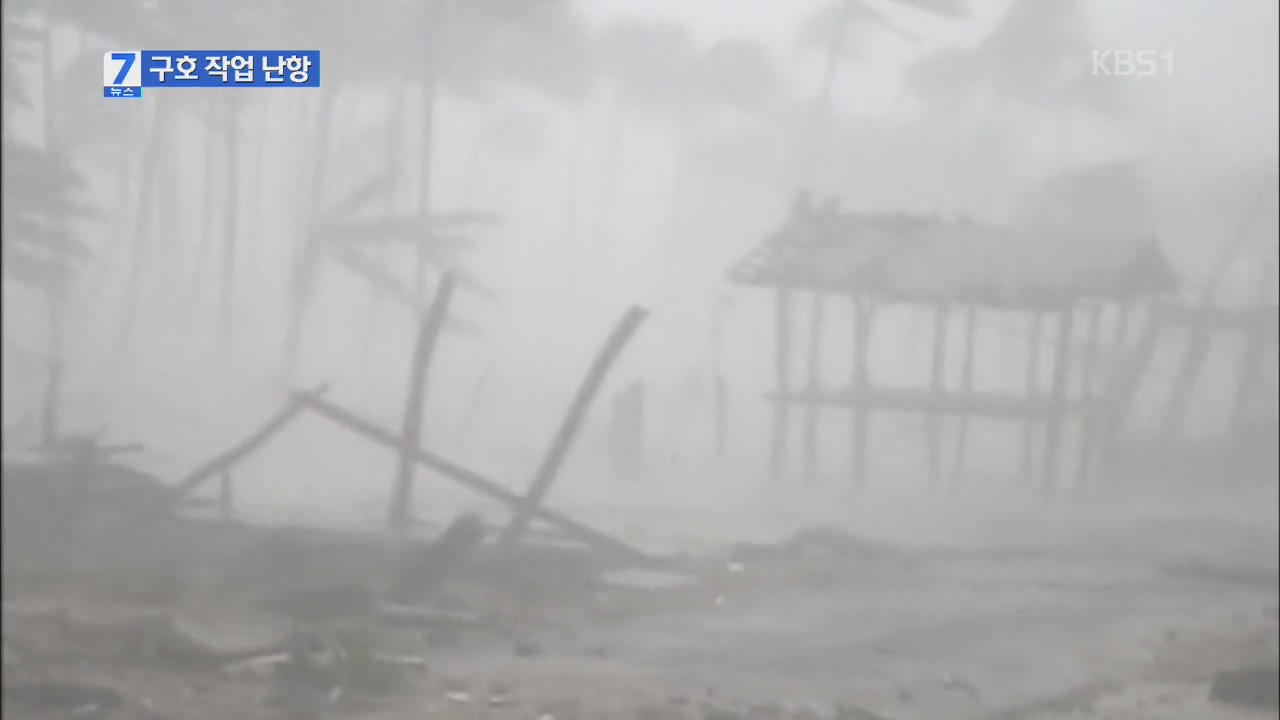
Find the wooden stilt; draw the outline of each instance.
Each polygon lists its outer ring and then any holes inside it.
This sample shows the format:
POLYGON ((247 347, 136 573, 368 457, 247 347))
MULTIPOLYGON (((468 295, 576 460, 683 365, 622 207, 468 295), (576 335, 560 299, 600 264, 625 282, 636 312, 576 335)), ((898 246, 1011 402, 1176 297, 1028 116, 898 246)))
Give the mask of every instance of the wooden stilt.
MULTIPOLYGON (((945 392, 945 379, 947 336, 947 321, 949 308, 946 302, 939 302, 936 308, 933 335, 932 357, 930 391, 934 394, 940 396, 945 392)), ((929 449, 929 481, 931 486, 937 486, 940 480, 941 466, 941 414, 931 413, 927 420, 927 429, 929 449)))
MULTIPOLYGON (((808 347, 807 389, 814 394, 820 389, 821 357, 821 338, 823 327, 824 303, 825 299, 823 293, 815 291, 812 295, 808 347)), ((817 474, 816 460, 817 456, 818 408, 817 403, 807 403, 804 410, 803 442, 804 448, 802 475, 806 484, 814 484, 817 474)))
POLYGON ((852 450, 852 458, 855 482, 860 488, 868 483, 868 465, 867 450, 871 419, 869 398, 870 380, 869 359, 872 310, 869 301, 862 297, 855 297, 853 301, 854 313, 854 353, 853 384, 855 396, 862 400, 855 405, 854 416, 854 440, 852 450))
MULTIPOLYGON (((973 377, 973 361, 975 346, 977 311, 976 305, 971 305, 966 308, 965 319, 965 337, 961 373, 961 392, 968 402, 974 390, 973 377)), ((960 414, 955 442, 955 462, 952 475, 952 492, 956 491, 965 468, 967 437, 969 421, 969 413, 960 414)))
POLYGON ((779 289, 775 295, 775 384, 780 397, 774 406, 770 455, 770 478, 773 483, 783 480, 786 449, 789 432, 790 408, 785 396, 789 392, 790 366, 789 368, 791 335, 790 330, 790 294, 787 290, 779 289))
POLYGON ((1079 373, 1081 407, 1080 412, 1080 431, 1079 461, 1077 475, 1077 486, 1084 489, 1089 483, 1092 476, 1095 441, 1100 418, 1099 407, 1101 400, 1097 375, 1099 371, 1099 357, 1104 306, 1099 304, 1089 308, 1086 318, 1086 344, 1082 355, 1079 373))
MULTIPOLYGON (((1274 337, 1274 326, 1269 320, 1265 322, 1254 322, 1245 331, 1245 342, 1242 351, 1230 417, 1230 432, 1237 434, 1245 429, 1249 421, 1250 399, 1261 384, 1261 369, 1269 339, 1274 337)), ((1267 304, 1267 295, 1273 284, 1278 270, 1276 261, 1267 263, 1258 277, 1252 298, 1254 307, 1261 308, 1267 304)))
POLYGON ((1061 439, 1061 432, 1067 400, 1067 392, 1071 370, 1070 365, 1073 347, 1074 305, 1069 305, 1060 311, 1058 322, 1058 335, 1055 355, 1053 379, 1050 394, 1050 409, 1045 423, 1043 463, 1042 475, 1044 492, 1051 495, 1056 489, 1059 466, 1059 454, 1061 439))
POLYGON ((1114 369, 1102 390, 1103 400, 1102 412, 1099 423, 1102 446, 1101 451, 1101 474, 1103 482, 1109 487, 1114 486, 1118 476, 1120 442, 1119 438, 1120 420, 1129 399, 1117 393, 1116 374, 1121 371, 1133 307, 1131 303, 1123 302, 1117 308, 1117 316, 1112 338, 1112 346, 1109 365, 1114 369))
MULTIPOLYGON (((1037 308, 1032 314, 1028 345, 1028 359, 1025 378, 1026 392, 1028 401, 1033 403, 1040 398, 1041 355, 1043 335, 1044 311, 1037 308)), ((1029 413, 1023 424, 1021 451, 1020 477, 1031 486, 1035 486, 1036 482, 1034 461, 1035 432, 1039 424, 1035 415, 1029 413)))

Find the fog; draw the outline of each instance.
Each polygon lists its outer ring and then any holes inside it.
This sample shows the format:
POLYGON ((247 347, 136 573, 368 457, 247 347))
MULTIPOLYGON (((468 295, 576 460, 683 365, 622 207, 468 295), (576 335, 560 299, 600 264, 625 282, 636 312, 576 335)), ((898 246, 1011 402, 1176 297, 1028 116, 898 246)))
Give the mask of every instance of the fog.
MULTIPOLYGON (((297 392, 326 383, 326 400, 401 435, 420 324, 446 276, 457 281, 424 383, 420 445, 521 495, 533 480, 594 357, 628 307, 647 310, 572 433, 544 504, 655 553, 717 554, 735 542, 770 542, 816 523, 880 542, 939 548, 1029 548, 1166 563, 1214 561, 1275 573, 1277 354, 1273 318, 1277 302, 1277 4, 1196 0, 803 0, 435 0, 352 3, 14 2, 4 3, 4 433, 6 464, 74 438, 145 446, 127 464, 170 485, 245 437, 297 392), (886 286, 797 282, 788 294, 742 275, 742 259, 804 226, 803 195, 821 217, 918 217, 943 229, 876 241, 893 263, 886 286), (103 53, 123 49, 319 50, 319 88, 148 88, 140 100, 98 100, 95 82, 103 53), (1050 337, 1058 316, 1018 299, 967 296, 970 279, 1027 296, 1063 291, 1079 309, 1071 343, 1096 333, 1111 350, 1074 349, 1081 369, 1102 355, 1097 391, 1085 369, 1060 382, 1124 416, 1095 439, 1087 423, 1054 437, 1058 414, 984 416, 971 403, 1057 388, 1050 337), (769 393, 854 392, 862 367, 875 387, 930 392, 931 372, 961 395, 969 410, 860 411, 796 400, 781 421, 769 393), (1151 238, 1169 277, 1159 289, 1125 278, 1110 297, 1075 290, 1123 267, 1131 238, 1151 238), (1202 331, 1174 325, 1139 340, 1165 306, 1227 319, 1202 331), (1115 450, 1117 477, 1103 487, 1076 464, 1094 442, 1115 450), (1132 51, 1158 58, 1148 75, 1100 72, 1097 57, 1132 51), (852 297, 873 307, 863 366, 852 297), (778 369, 778 302, 788 303, 786 366, 778 369), (1019 455, 1046 431, 1045 461, 1019 455), (934 311, 953 307, 939 346, 934 311), (1133 365, 1133 387, 1108 393, 1133 365), (930 484, 941 452, 946 487, 930 484)), ((384 532, 398 454, 314 413, 306 413, 233 468, 237 516, 248 523, 384 532)), ((419 467, 409 512, 425 539, 465 511, 501 528, 512 509, 419 467)), ((816 694, 839 664, 792 637, 800 666, 791 679, 816 694)), ((1158 612, 1213 610, 1198 587, 1158 612)), ((1233 591, 1231 602, 1275 604, 1272 587, 1233 591)), ((819 274, 854 261, 836 253, 810 265, 819 274)), ((755 673, 709 662, 726 684, 755 673)), ((927 703, 900 716, 938 717, 927 703)), ((730 656, 736 639, 711 641, 730 656)))

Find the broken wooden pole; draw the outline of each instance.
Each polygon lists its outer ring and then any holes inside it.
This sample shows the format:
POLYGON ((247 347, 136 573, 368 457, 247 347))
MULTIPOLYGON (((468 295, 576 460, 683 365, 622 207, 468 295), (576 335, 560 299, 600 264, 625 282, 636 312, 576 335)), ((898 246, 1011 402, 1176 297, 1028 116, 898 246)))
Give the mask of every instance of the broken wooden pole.
POLYGON ((775 381, 776 391, 780 399, 774 406, 770 452, 770 480, 775 483, 781 482, 784 471, 786 450, 789 432, 790 406, 788 399, 790 370, 789 364, 791 335, 790 330, 790 292, 779 288, 775 295, 775 381))
POLYGON ((499 546, 508 550, 518 544, 535 511, 539 507, 554 481, 565 456, 577 434, 587 410, 606 374, 648 313, 642 308, 634 306, 625 313, 596 356, 581 384, 557 433, 554 437, 545 458, 527 492, 518 504, 514 514, 498 541, 499 546))
POLYGON ((857 486, 865 486, 868 481, 867 447, 870 428, 870 412, 871 400, 870 396, 869 345, 872 311, 869 301, 862 296, 853 297, 854 321, 854 343, 853 386, 856 400, 853 416, 854 427, 853 431, 852 458, 854 481, 857 486))
POLYGON ((222 471, 227 470, 258 449, 294 419, 302 409, 302 405, 297 398, 301 396, 319 396, 325 393, 328 386, 325 384, 291 398, 280 411, 243 440, 203 464, 191 472, 176 485, 175 494, 179 497, 185 496, 202 484, 222 471))
MULTIPOLYGON (((644 564, 654 562, 650 556, 604 533, 582 524, 564 515, 541 506, 532 508, 533 516, 559 529, 567 536, 626 561, 644 564)), ((412 448, 412 456, 417 463, 442 475, 473 491, 514 508, 524 500, 521 496, 504 488, 498 483, 429 451, 420 448, 412 448)), ((297 400, 313 411, 375 442, 399 451, 402 443, 401 437, 313 394, 298 393, 297 400)))
POLYGON ((402 427, 402 438, 396 476, 387 516, 388 528, 395 537, 406 533, 414 483, 414 463, 410 448, 421 446, 421 428, 426 379, 439 332, 445 318, 454 286, 453 274, 447 271, 440 279, 433 302, 422 318, 414 353, 411 360, 409 382, 402 427))
POLYGON ((1058 321, 1058 336, 1055 350, 1054 371, 1049 400, 1049 409, 1045 423, 1042 477, 1044 493, 1052 493, 1056 488, 1062 425, 1067 403, 1067 390, 1071 371, 1070 364, 1073 347, 1073 335, 1074 305, 1068 305, 1060 311, 1058 321))
MULTIPOLYGON (((965 335, 961 371, 961 392, 967 406, 972 407, 974 389, 973 376, 973 365, 977 319, 977 305, 968 305, 965 314, 965 335)), ((969 421, 969 411, 960 414, 955 441, 955 461, 952 474, 951 490, 956 491, 965 468, 967 438, 969 421)))
MULTIPOLYGON (((824 307, 824 294, 816 291, 812 294, 811 301, 807 364, 807 390, 814 395, 819 391, 821 366, 820 362, 824 307)), ((817 469, 816 465, 819 410, 817 403, 807 403, 804 410, 802 476, 807 485, 816 482, 817 469)))
MULTIPOLYGON (((947 326, 948 306, 945 301, 939 301, 936 306, 934 321, 931 366, 930 392, 939 399, 945 392, 945 361, 947 341, 947 326)), ((930 485, 935 486, 939 483, 941 468, 941 419, 938 412, 930 412, 927 419, 929 478, 930 485)))
MULTIPOLYGON (((1043 333, 1044 311, 1038 308, 1032 312, 1029 335, 1028 356, 1025 377, 1026 395, 1028 403, 1034 407, 1040 397, 1041 355, 1043 333)), ((1035 433, 1037 426, 1036 412, 1028 413, 1023 425, 1021 448, 1020 477, 1033 487, 1035 483, 1034 455, 1035 433)))

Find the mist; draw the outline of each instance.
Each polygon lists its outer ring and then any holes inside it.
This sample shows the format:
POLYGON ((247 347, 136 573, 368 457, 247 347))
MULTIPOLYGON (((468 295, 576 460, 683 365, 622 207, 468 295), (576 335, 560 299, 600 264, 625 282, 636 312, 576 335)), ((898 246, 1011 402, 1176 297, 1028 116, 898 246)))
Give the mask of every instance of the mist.
MULTIPOLYGON (((4 440, 6 463, 56 456, 65 443, 140 444, 127 466, 170 486, 245 437, 300 392, 324 385, 324 399, 522 497, 546 473, 545 505, 656 555, 703 559, 819 526, 873 541, 935 552, 1066 552, 1102 574, 1204 562, 1274 578, 1277 566, 1277 271, 1277 6, 1266 2, 1047 0, 805 0, 602 0, 255 3, 14 2, 4 4, 4 440), (319 88, 149 88, 140 100, 97 99, 98 60, 120 48, 319 50, 319 88), (645 312, 592 395, 582 380, 616 324, 633 305, 645 312), (417 403, 411 389, 434 298, 444 315, 417 403), (1149 73, 1099 72, 1098 52, 1158 57, 1149 73), (569 407, 585 393, 580 427, 569 407)), ((238 521, 257 528, 312 527, 428 541, 465 512, 501 528, 515 510, 315 412, 305 412, 227 472, 238 521), (398 512, 395 487, 408 476, 413 498, 398 512), (417 524, 388 528, 388 506, 417 524)), ((777 683, 799 693, 826 693, 861 645, 826 664, 808 626, 778 641, 799 665, 777 683)), ((1208 611, 1208 586, 1142 587, 1130 600, 1171 616, 1208 611)), ((823 592, 788 582, 788 600, 760 608, 761 617, 822 614, 823 592)), ((1233 613, 1277 603, 1271 580, 1224 589, 1233 613)), ((979 716, 920 690, 921 702, 882 717, 979 716)), ((759 668, 707 661, 714 682, 749 688, 759 668)), ((756 653, 753 635, 725 632, 710 647, 756 653)), ((654 625, 657 636, 689 622, 689 654, 705 627, 692 619, 654 625)), ((1269 659, 1275 617, 1249 636, 1269 659)), ((1005 688, 977 702, 993 712, 1018 694, 1005 688)), ((1039 668, 1024 686, 1064 685, 1039 668)))

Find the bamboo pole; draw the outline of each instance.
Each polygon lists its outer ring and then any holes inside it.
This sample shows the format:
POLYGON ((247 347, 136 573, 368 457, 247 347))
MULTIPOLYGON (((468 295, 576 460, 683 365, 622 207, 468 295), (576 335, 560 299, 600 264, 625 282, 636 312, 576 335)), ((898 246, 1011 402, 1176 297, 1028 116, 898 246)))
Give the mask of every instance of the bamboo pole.
POLYGON ((866 486, 868 480, 867 446, 871 420, 869 391, 870 387, 869 366, 870 337, 872 310, 868 301, 862 297, 853 297, 854 319, 854 353, 853 384, 855 396, 860 399, 854 410, 854 433, 852 451, 854 481, 858 487, 866 486))
POLYGON ((1071 370, 1070 364, 1073 347, 1074 305, 1069 305, 1060 311, 1058 321, 1058 339, 1054 362, 1054 372, 1050 395, 1050 408, 1045 425, 1044 438, 1043 468, 1042 473, 1044 492, 1051 495, 1056 489, 1058 476, 1061 435, 1071 370))
POLYGON ((421 428, 426 379, 432 357, 440 331, 445 319, 454 286, 454 279, 451 272, 446 272, 440 280, 433 303, 422 318, 414 354, 411 360, 409 383, 402 428, 402 441, 398 467, 388 514, 388 525, 393 535, 400 536, 407 532, 414 479, 414 463, 410 448, 421 445, 421 428))
MULTIPOLYGON (((931 371, 930 390, 934 395, 941 396, 945 391, 945 378, 947 335, 947 322, 949 307, 945 301, 941 301, 936 306, 935 313, 931 359, 931 371)), ((940 480, 941 464, 941 417, 937 412, 929 414, 927 421, 929 476, 930 486, 937 486, 940 480)))
MULTIPOLYGON (((1028 345, 1029 350, 1025 378, 1027 398, 1030 404, 1034 405, 1040 398, 1041 357, 1044 319, 1044 310, 1036 309, 1032 313, 1028 345)), ((1028 483, 1034 486, 1036 480, 1033 460, 1037 425, 1036 415, 1033 413, 1028 415, 1023 424, 1021 451, 1020 476, 1028 483)))
POLYGON ((1077 485, 1082 488, 1088 484, 1092 476, 1096 436, 1099 423, 1099 385, 1097 381, 1104 305, 1098 304, 1089 309, 1086 319, 1086 344, 1081 359, 1079 375, 1081 402, 1079 462, 1077 476, 1077 485))
POLYGON ((576 395, 529 489, 517 505, 514 515, 498 540, 500 546, 508 550, 517 545, 554 481, 561 465, 576 435, 589 406, 605 376, 631 337, 648 314, 646 310, 632 306, 621 319, 595 358, 576 395))
POLYGON ((791 334, 790 329, 790 293, 784 289, 778 289, 775 294, 775 385, 780 399, 774 406, 770 455, 770 478, 775 484, 783 479, 787 441, 789 433, 790 407, 786 396, 789 390, 790 366, 789 368, 791 334))
MULTIPOLYGON (((1120 438, 1119 439, 1120 422, 1127 400, 1118 395, 1114 386, 1114 378, 1108 378, 1107 386, 1103 390, 1104 398, 1103 413, 1100 421, 1102 445, 1102 472, 1103 480, 1109 488, 1114 485, 1118 477, 1120 438)), ((1119 369, 1128 335, 1133 307, 1131 303, 1126 301, 1117 308, 1117 317, 1112 336, 1112 351, 1110 357, 1110 364, 1119 369)))
MULTIPOLYGON (((810 393, 816 394, 820 389, 821 357, 821 339, 825 299, 823 293, 815 291, 811 297, 811 303, 808 351, 807 386, 810 393)), ((804 450, 802 476, 807 484, 813 484, 816 480, 817 470, 816 466, 818 425, 819 417, 817 403, 808 403, 804 410, 804 450)))
MULTIPOLYGON (((974 392, 973 373, 973 364, 978 311, 976 305, 969 305, 965 312, 965 336, 961 370, 961 393, 966 397, 966 403, 970 403, 974 392)), ((969 411, 960 414, 955 441, 955 462, 952 474, 951 491, 956 492, 965 468, 969 419, 969 411)))

